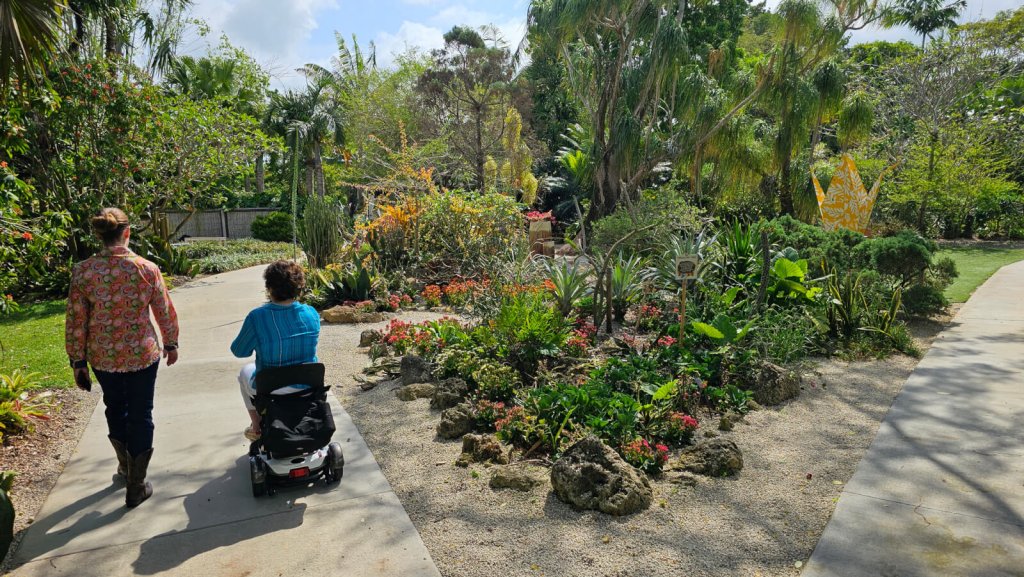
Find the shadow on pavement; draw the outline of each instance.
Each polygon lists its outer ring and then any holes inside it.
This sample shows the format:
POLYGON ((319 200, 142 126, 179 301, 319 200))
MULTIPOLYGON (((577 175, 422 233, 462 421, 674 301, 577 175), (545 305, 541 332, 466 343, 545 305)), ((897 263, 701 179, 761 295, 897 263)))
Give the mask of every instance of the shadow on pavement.
POLYGON ((183 503, 189 522, 185 529, 162 534, 151 538, 141 544, 138 558, 133 564, 134 574, 139 575, 155 575, 174 568, 199 555, 223 547, 228 547, 269 533, 297 528, 302 525, 306 504, 297 502, 292 509, 252 518, 242 522, 225 520, 223 524, 209 525, 209 509, 211 500, 224 491, 238 491, 240 484, 238 480, 240 476, 248 479, 248 457, 243 455, 236 460, 234 467, 207 483, 185 498, 183 503))

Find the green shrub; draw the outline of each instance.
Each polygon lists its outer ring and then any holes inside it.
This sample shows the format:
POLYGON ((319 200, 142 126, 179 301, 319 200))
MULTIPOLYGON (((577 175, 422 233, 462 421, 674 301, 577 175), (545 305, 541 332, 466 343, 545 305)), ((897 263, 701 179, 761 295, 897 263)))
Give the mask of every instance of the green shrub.
POLYGON ((144 236, 132 237, 132 248, 134 252, 157 265, 164 274, 180 276, 194 276, 201 271, 199 265, 195 262, 183 251, 172 245, 167 241, 157 236, 144 236))
POLYGON ((544 357, 557 357, 568 337, 569 326, 559 312, 547 303, 541 294, 523 293, 506 299, 493 324, 493 330, 499 346, 499 354, 520 372, 526 382, 532 379, 538 364, 544 357))
POLYGON ((854 249, 857 254, 854 258, 882 274, 897 279, 899 286, 906 287, 922 276, 932 263, 933 254, 937 250, 937 246, 933 241, 925 239, 912 231, 902 231, 893 236, 867 239, 854 249))
POLYGON ((292 258, 295 251, 291 243, 261 241, 252 239, 240 239, 225 241, 201 241, 191 242, 180 245, 179 250, 196 261, 199 272, 206 274, 216 274, 292 258))
POLYGON ((616 243, 634 231, 638 231, 618 245, 617 250, 628 255, 652 255, 660 253, 664 248, 665 241, 673 236, 695 234, 702 229, 699 210, 693 207, 680 197, 667 193, 659 194, 648 190, 643 198, 631 207, 624 207, 594 223, 589 240, 590 248, 606 254, 616 243))
POLYGON ((481 398, 492 401, 510 401, 521 384, 519 375, 512 367, 494 362, 485 362, 471 374, 477 385, 478 393, 481 398))
POLYGON ((419 218, 419 278, 426 283, 443 284, 454 278, 481 278, 491 271, 486 268, 490 260, 505 254, 510 248, 526 244, 525 226, 519 206, 512 197, 496 193, 476 194, 459 191, 452 191, 428 196, 422 199, 424 206, 419 218))
POLYGON ((251 225, 251 233, 253 237, 258 240, 274 242, 291 242, 293 233, 292 226, 292 218, 290 214, 283 212, 274 212, 269 214, 257 217, 253 221, 251 225))

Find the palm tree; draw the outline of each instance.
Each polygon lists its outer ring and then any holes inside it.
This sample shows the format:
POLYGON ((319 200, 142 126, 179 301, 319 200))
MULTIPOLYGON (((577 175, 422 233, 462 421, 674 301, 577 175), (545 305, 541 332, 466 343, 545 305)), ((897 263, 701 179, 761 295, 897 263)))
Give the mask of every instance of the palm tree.
POLYGON ((325 143, 340 144, 344 143, 344 135, 341 108, 329 89, 331 85, 330 79, 321 75, 310 73, 306 75, 308 84, 305 92, 290 92, 272 95, 268 124, 273 132, 286 137, 290 140, 297 135, 301 144, 301 150, 293 152, 305 155, 305 170, 306 190, 309 195, 315 191, 322 198, 326 192, 326 185, 323 167, 323 148, 325 143))
POLYGON ((0 87, 6 88, 13 74, 24 80, 30 78, 36 73, 44 68, 48 60, 58 51, 57 44, 61 22, 61 15, 66 3, 61 0, 0 0, 0 87))
POLYGON ((221 98, 229 100, 234 104, 239 92, 239 88, 235 73, 236 63, 231 60, 219 59, 215 60, 208 57, 197 59, 190 56, 184 56, 173 59, 170 63, 165 82, 174 92, 193 99, 216 99, 221 98))
POLYGON ((544 47, 553 42, 568 66, 570 84, 583 105, 591 130, 593 141, 584 147, 592 152, 594 181, 591 208, 587 216, 587 224, 614 211, 619 204, 635 197, 643 182, 651 176, 653 168, 670 157, 673 146, 671 130, 662 120, 673 117, 688 95, 678 85, 684 68, 690 61, 685 30, 681 21, 687 3, 673 0, 534 0, 529 10, 530 41, 544 47))
POLYGON ((926 40, 932 37, 935 32, 956 26, 956 19, 966 7, 966 0, 954 0, 948 4, 944 5, 942 0, 897 0, 894 4, 887 9, 884 15, 884 23, 888 25, 905 25, 917 33, 921 35, 921 48, 924 49, 926 40))

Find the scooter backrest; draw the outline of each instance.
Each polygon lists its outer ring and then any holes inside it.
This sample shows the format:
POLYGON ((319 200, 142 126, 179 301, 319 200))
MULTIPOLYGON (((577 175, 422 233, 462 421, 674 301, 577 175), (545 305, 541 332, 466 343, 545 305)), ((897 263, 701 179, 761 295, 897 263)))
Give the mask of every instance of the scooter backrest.
POLYGON ((320 363, 307 363, 278 367, 266 367, 257 373, 254 380, 257 390, 257 394, 268 394, 279 388, 299 384, 308 385, 314 388, 323 388, 325 379, 325 366, 320 363))

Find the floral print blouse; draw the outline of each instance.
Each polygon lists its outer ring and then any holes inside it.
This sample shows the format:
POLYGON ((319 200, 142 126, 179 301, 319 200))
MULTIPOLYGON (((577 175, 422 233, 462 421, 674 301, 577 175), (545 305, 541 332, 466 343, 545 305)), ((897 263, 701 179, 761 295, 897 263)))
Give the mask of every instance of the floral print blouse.
POLYGON ((118 246, 106 249, 74 267, 67 306, 66 327, 66 350, 72 364, 85 359, 96 370, 111 372, 131 372, 146 368, 159 360, 161 351, 150 317, 150 309, 158 324, 165 346, 176 346, 178 337, 177 317, 158 266, 123 247, 118 246))

